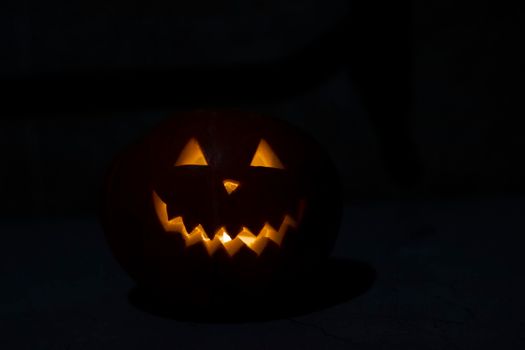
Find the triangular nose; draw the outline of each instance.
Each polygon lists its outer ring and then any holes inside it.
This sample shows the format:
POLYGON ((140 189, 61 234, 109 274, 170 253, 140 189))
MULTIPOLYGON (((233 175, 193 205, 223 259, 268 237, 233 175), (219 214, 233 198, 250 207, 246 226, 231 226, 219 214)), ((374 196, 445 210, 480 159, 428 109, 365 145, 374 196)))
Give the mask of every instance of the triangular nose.
POLYGON ((241 184, 237 181, 229 179, 225 179, 223 182, 223 184, 228 194, 229 194, 233 193, 239 186, 241 184))

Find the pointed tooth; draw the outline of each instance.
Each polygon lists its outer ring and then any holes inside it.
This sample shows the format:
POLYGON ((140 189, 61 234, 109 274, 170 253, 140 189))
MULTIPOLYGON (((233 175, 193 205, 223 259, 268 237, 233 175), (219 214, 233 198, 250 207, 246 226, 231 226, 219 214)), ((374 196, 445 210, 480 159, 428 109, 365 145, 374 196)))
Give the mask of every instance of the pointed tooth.
POLYGON ((287 229, 286 225, 281 225, 281 228, 277 228, 277 229, 268 224, 265 226, 261 232, 261 234, 279 245, 281 244, 287 229))
POLYGON ((226 237, 230 237, 226 230, 224 226, 222 226, 214 232, 212 240, 213 239, 217 239, 222 240, 223 237, 226 233, 226 237))
POLYGON ((223 244, 229 256, 233 256, 245 245, 243 241, 238 237, 236 237, 236 238, 230 241, 223 244))
POLYGON ((169 232, 176 232, 180 233, 185 238, 188 234, 182 218, 182 217, 179 216, 172 219, 165 223, 164 226, 165 230, 169 232))
POLYGON ((191 231, 187 237, 186 241, 186 245, 189 246, 200 243, 201 242, 205 243, 208 239, 206 235, 206 234, 202 228, 202 226, 198 225, 191 231))
POLYGON ((254 243, 257 238, 248 228, 244 227, 243 227, 241 231, 238 234, 236 238, 237 239, 241 240, 245 245, 249 246, 254 243))
POLYGON ((223 230, 218 236, 220 241, 221 241, 223 245, 227 243, 232 241, 232 240, 231 236, 226 232, 228 231, 223 230))
POLYGON ((166 211, 168 219, 169 220, 170 220, 181 215, 180 209, 175 205, 173 204, 166 204, 166 211))
POLYGON ((269 239, 265 237, 261 236, 259 236, 252 245, 251 245, 248 247, 258 255, 260 255, 263 251, 268 243, 269 239))
POLYGON ((165 224, 168 220, 167 209, 167 205, 162 200, 158 194, 154 191, 153 190, 152 197, 154 206, 157 216, 161 223, 165 226, 165 224))
POLYGON ((259 236, 261 236, 269 238, 274 235, 275 231, 276 232, 278 231, 271 225, 267 222, 266 222, 261 230, 260 229, 259 236))
POLYGON ((194 230, 198 228, 202 230, 204 230, 203 229, 199 222, 191 217, 192 216, 183 217, 183 220, 185 227, 189 234, 191 234, 194 230))
POLYGON ((208 253, 211 257, 218 249, 218 248, 222 246, 222 244, 220 240, 218 235, 216 235, 213 239, 205 241, 205 244, 208 251, 208 253))

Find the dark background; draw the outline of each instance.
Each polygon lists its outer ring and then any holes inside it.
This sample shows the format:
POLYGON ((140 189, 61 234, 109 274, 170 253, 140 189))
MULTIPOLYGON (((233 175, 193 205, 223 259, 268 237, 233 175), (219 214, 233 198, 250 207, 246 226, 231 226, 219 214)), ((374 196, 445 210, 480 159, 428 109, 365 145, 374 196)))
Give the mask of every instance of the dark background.
MULTIPOLYGON (((29 329, 28 348, 91 348, 96 344, 141 344, 126 338, 127 330, 119 325, 121 311, 113 310, 106 322, 64 312, 77 303, 70 293, 83 295, 81 304, 107 311, 94 296, 116 288, 121 294, 111 296, 126 308, 124 287, 128 285, 110 257, 95 217, 99 190, 104 173, 115 153, 174 111, 197 107, 239 107, 283 118, 308 131, 325 147, 335 161, 343 181, 346 209, 337 254, 367 261, 377 270, 378 281, 366 300, 348 312, 337 309, 319 323, 295 326, 318 331, 319 339, 300 342, 317 348, 345 348, 353 338, 363 348, 427 347, 446 348, 468 344, 520 347, 523 322, 516 322, 524 303, 518 292, 524 290, 518 273, 523 265, 517 254, 521 242, 525 166, 522 155, 525 143, 521 120, 523 16, 518 10, 481 2, 471 4, 446 1, 407 2, 326 0, 208 1, 35 1, 4 1, 0 7, 0 202, 1 234, 4 238, 2 272, 6 276, 2 311, 9 348, 14 348, 22 329, 29 329), (81 281, 89 281, 89 289, 74 289, 81 281), (427 310, 415 318, 414 309, 427 310), (37 324, 49 325, 39 331, 37 324)), ((281 334, 266 345, 294 344, 295 338, 281 334)), ((243 347, 243 336, 233 342, 243 347)), ((160 320, 142 322, 151 322, 168 328, 160 320)))

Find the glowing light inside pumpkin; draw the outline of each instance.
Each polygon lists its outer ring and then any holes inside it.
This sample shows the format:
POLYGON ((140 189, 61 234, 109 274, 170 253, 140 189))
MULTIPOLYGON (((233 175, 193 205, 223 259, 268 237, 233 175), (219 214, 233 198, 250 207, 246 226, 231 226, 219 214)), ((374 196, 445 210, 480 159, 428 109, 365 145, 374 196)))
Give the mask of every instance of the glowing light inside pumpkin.
POLYGON ((193 165, 208 165, 207 161, 201 148, 198 142, 193 138, 191 138, 186 145, 180 154, 174 166, 193 165))
POLYGON ((216 236, 218 233, 219 239, 222 243, 226 243, 232 240, 230 236, 229 236, 224 228, 222 228, 221 227, 220 232, 216 233, 216 236))
POLYGON ((284 169, 284 166, 268 144, 263 138, 262 138, 254 155, 250 165, 256 167, 266 167, 271 168, 284 169))
POLYGON ((244 245, 259 255, 261 254, 270 240, 280 246, 289 227, 297 227, 297 223, 289 215, 285 215, 281 224, 278 230, 272 227, 269 223, 265 223, 263 227, 257 235, 253 234, 248 228, 244 227, 233 240, 223 227, 217 230, 213 239, 210 239, 201 225, 197 225, 189 234, 183 222, 183 218, 180 216, 168 220, 167 207, 166 203, 162 201, 155 191, 152 193, 154 206, 157 216, 165 231, 178 233, 182 235, 185 241, 187 247, 197 244, 203 244, 211 257, 219 248, 223 247, 230 256, 235 255, 244 245))
POLYGON ((228 194, 230 194, 235 191, 238 187, 240 183, 238 181, 230 180, 232 179, 228 179, 223 181, 223 184, 228 194))

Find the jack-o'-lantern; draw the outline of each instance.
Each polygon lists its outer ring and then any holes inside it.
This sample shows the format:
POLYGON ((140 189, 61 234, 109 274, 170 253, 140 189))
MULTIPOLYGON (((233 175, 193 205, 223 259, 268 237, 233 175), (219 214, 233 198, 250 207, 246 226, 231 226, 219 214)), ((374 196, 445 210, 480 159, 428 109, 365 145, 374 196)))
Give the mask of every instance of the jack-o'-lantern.
POLYGON ((336 236, 340 213, 340 193, 338 180, 333 165, 314 140, 282 121, 233 110, 207 111, 183 112, 165 121, 148 135, 117 158, 108 176, 103 213, 106 234, 112 250, 121 264, 139 284, 171 290, 185 288, 190 284, 207 285, 210 281, 257 280, 311 266, 329 254, 336 236))

